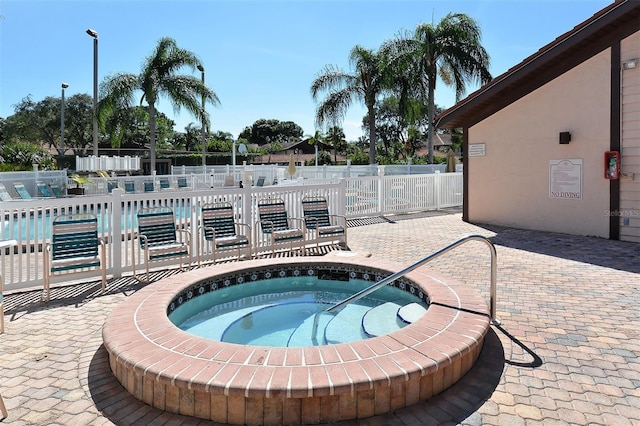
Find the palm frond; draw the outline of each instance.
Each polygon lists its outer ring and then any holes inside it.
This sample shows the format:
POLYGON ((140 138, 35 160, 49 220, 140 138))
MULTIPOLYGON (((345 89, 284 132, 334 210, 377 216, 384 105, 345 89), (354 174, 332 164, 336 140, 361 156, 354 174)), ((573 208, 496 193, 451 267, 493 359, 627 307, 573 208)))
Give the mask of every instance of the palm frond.
POLYGON ((344 119, 347 111, 354 99, 354 95, 358 93, 354 88, 347 88, 337 91, 331 92, 318 107, 316 114, 316 123, 318 127, 322 127, 326 124, 329 123, 334 125, 344 119))
POLYGON ((315 101, 321 93, 336 90, 341 90, 351 86, 355 83, 356 77, 332 65, 326 65, 314 80, 311 86, 311 95, 315 101))

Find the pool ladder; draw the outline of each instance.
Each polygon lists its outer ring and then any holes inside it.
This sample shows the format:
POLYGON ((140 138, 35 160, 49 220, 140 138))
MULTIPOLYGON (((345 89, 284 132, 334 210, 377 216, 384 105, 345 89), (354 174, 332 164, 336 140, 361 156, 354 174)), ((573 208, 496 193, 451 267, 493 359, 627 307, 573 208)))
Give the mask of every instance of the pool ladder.
POLYGON ((470 235, 460 239, 395 273, 379 281, 367 288, 359 292, 328 308, 325 312, 331 313, 340 310, 350 303, 360 299, 379 289, 443 254, 469 241, 482 241, 489 247, 491 256, 490 314, 491 323, 497 325, 501 323, 496 317, 496 293, 497 271, 497 255, 495 246, 489 239, 481 235, 470 235))

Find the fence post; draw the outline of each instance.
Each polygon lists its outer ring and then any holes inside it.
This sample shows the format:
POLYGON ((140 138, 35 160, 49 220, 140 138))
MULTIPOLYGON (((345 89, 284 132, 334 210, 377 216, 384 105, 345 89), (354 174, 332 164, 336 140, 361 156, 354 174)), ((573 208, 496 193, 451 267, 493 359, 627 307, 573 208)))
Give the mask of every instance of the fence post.
POLYGON ((387 194, 386 193, 386 188, 384 184, 385 168, 384 164, 377 166, 378 173, 377 180, 376 178, 378 189, 377 187, 378 197, 378 214, 382 215, 385 211, 387 194))
POLYGON ((339 183, 338 188, 338 192, 336 202, 336 214, 340 216, 346 216, 346 178, 339 178, 338 183, 339 183))
POLYGON ((241 194, 241 214, 240 221, 249 225, 253 229, 252 207, 253 199, 253 191, 252 186, 248 185, 241 189, 239 189, 241 194))
POLYGON ((440 191, 442 183, 442 180, 441 175, 439 170, 436 170, 434 174, 434 194, 436 211, 440 209, 440 191))
MULTIPOLYGON (((113 278, 119 278, 122 276, 123 262, 127 263, 125 258, 123 261, 122 252, 122 244, 127 244, 128 236, 127 232, 123 232, 122 225, 122 203, 121 199, 124 192, 121 188, 114 188, 111 193, 112 199, 112 214, 110 234, 111 234, 111 243, 106 245, 111 248, 111 262, 113 270, 113 278)), ((133 236, 134 229, 130 229, 131 232, 133 236)))

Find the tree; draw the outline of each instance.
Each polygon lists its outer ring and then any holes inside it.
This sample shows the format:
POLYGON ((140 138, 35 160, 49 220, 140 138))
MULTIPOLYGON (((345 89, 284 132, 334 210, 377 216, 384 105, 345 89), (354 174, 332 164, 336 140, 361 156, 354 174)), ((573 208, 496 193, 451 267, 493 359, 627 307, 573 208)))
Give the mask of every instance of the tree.
POLYGON ((237 137, 247 139, 251 144, 264 145, 269 144, 275 141, 282 143, 294 141, 299 141, 303 134, 302 127, 291 121, 280 121, 276 119, 258 119, 250 127, 246 127, 237 137))
POLYGON ((201 127, 196 125, 192 122, 185 126, 185 130, 184 147, 187 152, 193 152, 197 149, 198 145, 201 145, 201 127))
POLYGON ((307 135, 308 143, 313 146, 322 144, 324 139, 324 136, 321 130, 315 130, 314 135, 307 135))
POLYGON ((337 163, 337 153, 340 152, 342 153, 345 152, 347 144, 344 133, 341 127, 337 126, 333 126, 329 128, 329 129, 325 138, 325 142, 329 144, 333 148, 334 152, 334 163, 337 163))
POLYGON ((85 155, 88 148, 93 145, 92 132, 93 102, 92 97, 86 94, 76 94, 65 100, 65 146, 79 150, 85 155))
POLYGON ((438 75, 446 85, 455 87, 457 101, 466 91, 466 83, 473 82, 488 83, 492 78, 488 70, 490 61, 489 56, 480 43, 481 31, 478 24, 466 14, 458 13, 449 13, 435 27, 431 24, 419 24, 413 33, 385 43, 382 49, 390 60, 397 75, 397 81, 402 80, 403 99, 407 99, 406 93, 416 99, 425 99, 428 107, 428 161, 433 163, 433 145, 435 106, 435 92, 438 75))
POLYGON ((160 39, 154 51, 145 60, 140 74, 119 73, 109 76, 101 83, 98 116, 102 127, 109 116, 133 105, 135 91, 142 90, 141 105, 146 101, 149 108, 150 148, 150 163, 151 171, 155 170, 156 164, 156 104, 161 96, 167 97, 171 102, 176 112, 183 107, 204 122, 205 126, 209 125, 208 115, 202 107, 203 100, 214 105, 220 104, 218 98, 214 91, 210 89, 198 78, 191 75, 182 75, 176 73, 184 67, 189 67, 193 71, 202 64, 195 54, 187 50, 179 48, 173 38, 165 37, 160 39))
POLYGON ((317 101, 321 93, 328 92, 326 97, 319 105, 316 112, 316 123, 321 126, 328 122, 334 126, 343 119, 349 106, 356 100, 364 102, 369 115, 369 136, 370 140, 369 153, 370 164, 375 164, 375 139, 376 135, 375 108, 378 95, 385 89, 388 83, 388 76, 385 63, 382 55, 375 51, 356 45, 351 51, 349 57, 350 63, 354 70, 354 73, 347 73, 332 65, 327 65, 311 84, 311 92, 313 99, 317 101))
POLYGON ((60 137, 60 122, 61 102, 60 98, 48 97, 41 101, 37 102, 33 101, 30 94, 14 106, 15 114, 7 118, 5 125, 5 133, 6 139, 10 142, 16 142, 20 140, 38 144, 57 148, 57 142, 60 137))
MULTIPOLYGON (((210 139, 207 144, 207 152, 221 152, 228 153, 232 152, 234 139, 231 133, 218 130, 212 134, 210 139)), ((238 144, 241 143, 239 139, 238 144)))
POLYGON ((0 146, 0 162, 12 165, 11 167, 1 167, 0 170, 29 170, 33 168, 33 164, 38 164, 41 170, 48 170, 55 169, 55 161, 49 151, 36 143, 19 140, 11 143, 0 146))
MULTIPOLYGON (((124 149, 130 151, 144 151, 151 134, 149 108, 146 106, 132 106, 119 109, 105 119, 101 126, 108 135, 111 148, 124 149)), ((156 130, 154 133, 157 143, 160 148, 168 148, 168 143, 170 140, 179 145, 184 141, 179 137, 176 138, 176 132, 173 131, 174 122, 161 112, 156 111, 156 130)))

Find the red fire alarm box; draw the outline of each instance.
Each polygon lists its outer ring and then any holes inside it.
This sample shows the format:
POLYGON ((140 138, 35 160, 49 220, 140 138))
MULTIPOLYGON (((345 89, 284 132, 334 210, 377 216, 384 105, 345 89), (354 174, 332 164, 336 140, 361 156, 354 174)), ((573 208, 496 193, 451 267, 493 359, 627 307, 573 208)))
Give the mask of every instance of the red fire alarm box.
POLYGON ((604 155, 604 175, 605 179, 619 179, 620 171, 620 153, 617 151, 607 151, 604 155))

